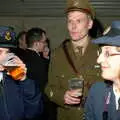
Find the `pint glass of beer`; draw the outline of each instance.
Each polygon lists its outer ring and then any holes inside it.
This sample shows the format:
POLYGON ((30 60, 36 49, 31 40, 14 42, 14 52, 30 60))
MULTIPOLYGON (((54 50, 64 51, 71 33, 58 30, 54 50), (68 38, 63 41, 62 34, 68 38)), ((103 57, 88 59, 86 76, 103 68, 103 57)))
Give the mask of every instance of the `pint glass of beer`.
POLYGON ((83 91, 84 81, 82 79, 78 78, 73 78, 68 81, 69 85, 69 89, 72 90, 78 90, 78 91, 75 96, 78 97, 82 97, 83 93, 83 91))
POLYGON ((11 77, 15 80, 19 80, 24 77, 25 73, 24 74, 24 69, 19 66, 14 62, 15 54, 13 53, 8 53, 5 59, 2 64, 3 65, 5 69, 11 77))

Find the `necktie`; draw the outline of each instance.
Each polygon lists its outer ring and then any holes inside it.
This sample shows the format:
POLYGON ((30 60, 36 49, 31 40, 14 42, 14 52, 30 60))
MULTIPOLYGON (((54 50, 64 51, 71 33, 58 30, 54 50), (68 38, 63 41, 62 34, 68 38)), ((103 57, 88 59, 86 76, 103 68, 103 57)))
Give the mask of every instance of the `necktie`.
POLYGON ((82 48, 83 47, 79 46, 75 48, 77 49, 76 50, 77 54, 79 54, 79 56, 82 56, 82 48))

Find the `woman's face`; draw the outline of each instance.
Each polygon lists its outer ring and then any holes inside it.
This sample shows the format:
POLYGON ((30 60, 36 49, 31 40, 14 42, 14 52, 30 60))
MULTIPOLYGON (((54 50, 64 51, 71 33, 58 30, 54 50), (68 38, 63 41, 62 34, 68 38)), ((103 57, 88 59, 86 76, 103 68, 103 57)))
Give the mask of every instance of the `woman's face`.
POLYGON ((99 56, 97 60, 97 64, 98 62, 101 66, 101 70, 102 72, 101 74, 104 79, 110 80, 114 82, 115 80, 119 80, 120 78, 120 52, 118 52, 115 46, 104 46, 102 47, 101 48, 101 54, 100 52, 99 56))

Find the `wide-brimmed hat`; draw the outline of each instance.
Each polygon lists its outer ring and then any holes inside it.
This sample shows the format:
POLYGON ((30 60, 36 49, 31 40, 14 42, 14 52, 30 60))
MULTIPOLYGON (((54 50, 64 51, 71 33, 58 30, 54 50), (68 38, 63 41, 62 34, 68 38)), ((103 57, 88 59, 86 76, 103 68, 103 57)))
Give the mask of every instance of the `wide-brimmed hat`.
POLYGON ((113 21, 110 27, 109 28, 109 29, 106 34, 105 32, 104 35, 101 37, 97 38, 97 39, 92 41, 93 43, 98 44, 108 45, 115 46, 120 46, 120 21, 113 21))
POLYGON ((89 2, 88 0, 67 0, 67 6, 65 12, 67 13, 71 11, 80 11, 84 12, 88 14, 93 18, 95 17, 95 12, 92 6, 89 2))
POLYGON ((14 48, 17 47, 16 40, 16 33, 14 32, 14 28, 13 27, 5 26, 0 26, 0 47, 10 48, 14 48))

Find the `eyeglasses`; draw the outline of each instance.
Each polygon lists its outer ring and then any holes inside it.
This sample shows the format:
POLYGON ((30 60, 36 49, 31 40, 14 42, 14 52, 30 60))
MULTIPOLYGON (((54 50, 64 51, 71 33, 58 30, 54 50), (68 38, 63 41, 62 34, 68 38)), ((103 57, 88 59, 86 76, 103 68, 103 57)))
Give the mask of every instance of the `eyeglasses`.
POLYGON ((98 57, 99 56, 102 54, 104 54, 104 57, 108 58, 113 56, 120 55, 120 52, 116 53, 111 53, 108 51, 107 51, 103 53, 102 50, 98 50, 97 53, 98 57))

